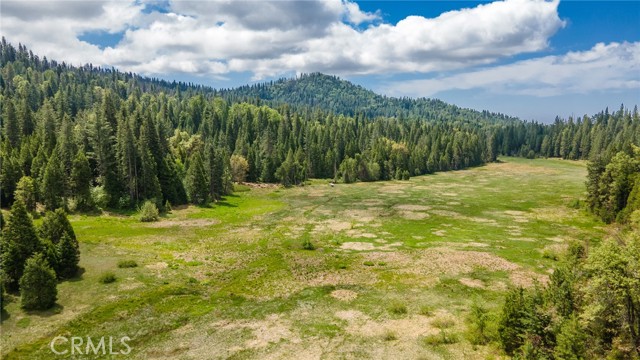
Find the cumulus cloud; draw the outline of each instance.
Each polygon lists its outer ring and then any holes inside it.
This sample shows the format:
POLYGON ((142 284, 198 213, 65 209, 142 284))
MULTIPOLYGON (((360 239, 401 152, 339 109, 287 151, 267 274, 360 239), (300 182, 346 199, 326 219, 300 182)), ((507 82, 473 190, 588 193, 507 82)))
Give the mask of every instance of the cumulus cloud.
POLYGON ((397 95, 422 96, 431 96, 449 90, 463 90, 482 89, 501 94, 529 95, 543 97, 571 94, 584 94, 592 92, 618 90, 640 89, 640 42, 628 43, 614 43, 607 44, 599 43, 589 50, 577 52, 570 52, 564 55, 548 56, 515 62, 515 63, 429 79, 391 83, 383 90, 387 93, 397 95))
POLYGON ((256 79, 287 73, 318 71, 341 75, 429 72, 458 69, 492 63, 499 59, 517 54, 541 51, 547 48, 549 38, 565 25, 557 14, 558 0, 504 0, 446 13, 434 18, 410 16, 395 24, 383 23, 379 12, 363 12, 356 3, 349 0, 267 1, 232 1, 226 0, 204 1, 176 0, 166 2, 164 12, 148 11, 145 5, 156 4, 152 1, 101 0, 97 1, 61 1, 5 0, 0 4, 3 16, 1 33, 11 41, 24 43, 38 53, 53 58, 79 63, 89 62, 148 74, 185 73, 209 76, 235 72, 252 72, 256 79), (103 49, 77 39, 81 33, 96 30, 114 33, 124 31, 124 36, 117 45, 103 49))

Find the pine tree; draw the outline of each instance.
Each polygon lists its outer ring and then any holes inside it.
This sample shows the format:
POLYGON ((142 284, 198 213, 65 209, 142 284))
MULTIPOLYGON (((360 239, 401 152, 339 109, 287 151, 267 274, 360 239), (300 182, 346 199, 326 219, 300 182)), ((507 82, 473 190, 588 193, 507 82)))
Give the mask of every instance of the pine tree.
POLYGON ((65 205, 63 196, 65 195, 66 183, 65 179, 66 179, 62 163, 58 154, 58 151, 54 151, 47 164, 44 174, 42 185, 43 202, 47 210, 53 210, 65 205))
POLYGON ((65 232, 57 246, 58 264, 56 271, 59 278, 71 278, 78 272, 78 265, 80 258, 80 254, 78 242, 66 233, 65 232))
POLYGON ((41 250, 40 252, 49 265, 54 271, 56 273, 56 277, 60 279, 59 268, 60 260, 58 251, 58 247, 54 244, 48 239, 41 239, 41 250))
POLYGON ((55 273, 41 254, 37 254, 27 260, 25 266, 24 273, 20 279, 21 306, 26 310, 45 310, 51 308, 55 303, 57 299, 57 282, 55 273))
POLYGON ((524 289, 521 288, 510 291, 505 298, 505 303, 502 309, 498 323, 498 332, 503 349, 508 354, 512 354, 524 344, 524 335, 527 330, 527 319, 528 317, 524 289))
POLYGON ((109 121, 103 116, 93 116, 89 130, 89 135, 96 161, 97 161, 100 178, 100 182, 103 186, 109 198, 108 203, 109 206, 117 206, 122 192, 122 188, 117 163, 114 142, 113 131, 109 121))
POLYGON ((556 359, 571 360, 583 360, 587 358, 586 353, 586 335, 584 330, 580 324, 578 317, 574 315, 564 321, 557 336, 557 344, 554 351, 554 355, 556 359))
POLYGON ((156 170, 155 161, 150 151, 141 148, 140 150, 141 156, 141 175, 139 184, 140 188, 139 193, 142 198, 152 200, 157 204, 162 205, 162 193, 156 170))
POLYGON ((11 204, 14 200, 14 196, 18 181, 19 181, 23 174, 16 151, 12 151, 8 156, 4 150, 0 150, 0 167, 3 171, 0 171, 0 188, 1 194, 0 201, 4 204, 11 204))
POLYGON ((18 183, 15 193, 15 198, 21 200, 25 205, 28 211, 32 212, 35 211, 36 205, 36 189, 34 181, 31 177, 27 176, 23 176, 18 183))
POLYGON ((70 180, 71 192, 75 198, 76 202, 76 209, 85 210, 92 208, 91 190, 92 174, 88 159, 86 157, 83 150, 79 150, 74 159, 72 165, 70 180))
POLYGON ((18 115, 21 120, 21 131, 23 136, 27 136, 32 134, 35 130, 35 123, 33 117, 33 113, 27 99, 23 99, 20 104, 18 111, 18 115))
POLYGON ((1 242, 2 242, 1 257, 2 263, 0 267, 9 278, 9 287, 15 289, 22 274, 26 260, 41 249, 41 245, 31 218, 24 204, 21 200, 16 200, 13 205, 11 210, 11 214, 3 231, 1 242))
POLYGON ((39 233, 41 238, 50 240, 53 244, 57 245, 65 235, 69 236, 73 241, 77 241, 75 233, 71 224, 68 219, 64 210, 59 208, 54 211, 47 212, 39 229, 39 233))
POLYGON ((138 200, 138 176, 139 166, 138 159, 139 155, 135 143, 135 138, 129 122, 124 118, 119 120, 119 125, 117 131, 117 137, 116 148, 120 172, 124 178, 126 187, 131 201, 136 203, 138 200))
POLYGON ((185 181, 188 195, 191 202, 197 204, 206 204, 209 200, 209 189, 208 185, 209 183, 202 159, 201 155, 197 152, 191 156, 189 163, 189 168, 187 172, 185 181))
POLYGON ((4 99, 3 102, 3 106, 4 138, 7 139, 10 145, 15 148, 20 145, 21 133, 20 125, 17 116, 16 112, 15 107, 11 99, 4 99))

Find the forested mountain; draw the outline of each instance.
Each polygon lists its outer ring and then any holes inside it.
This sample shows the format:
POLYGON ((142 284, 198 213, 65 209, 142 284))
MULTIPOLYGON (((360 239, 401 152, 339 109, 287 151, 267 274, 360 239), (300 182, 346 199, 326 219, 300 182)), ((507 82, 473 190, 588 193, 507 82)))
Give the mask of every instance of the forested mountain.
POLYGON ((233 101, 251 101, 257 98, 265 101, 270 105, 276 105, 287 104, 293 108, 300 109, 307 108, 318 109, 348 116, 363 115, 367 117, 387 117, 416 118, 432 120, 480 121, 492 123, 518 120, 502 114, 466 109, 455 106, 436 99, 428 99, 396 98, 379 95, 370 90, 333 76, 316 73, 310 73, 294 78, 243 86, 238 88, 218 91, 218 95, 233 101))
POLYGON ((290 81, 219 92, 201 86, 161 81, 91 66, 75 67, 40 58, 21 46, 16 49, 3 39, 0 50, 2 65, 0 80, 2 91, 1 199, 3 207, 12 204, 16 194, 27 195, 48 208, 132 207, 149 198, 162 208, 165 204, 206 203, 230 193, 232 178, 263 182, 280 182, 285 185, 297 184, 310 177, 339 179, 346 182, 405 179, 411 176, 478 165, 495 160, 499 154, 530 156, 561 156, 572 159, 584 158, 607 151, 616 151, 640 142, 640 121, 637 110, 602 114, 576 122, 558 120, 550 126, 504 118, 498 115, 461 109, 435 100, 417 100, 384 98, 333 77, 314 74, 290 81), (271 107, 238 94, 266 89, 281 89, 287 86, 310 88, 281 92, 300 99, 290 99, 295 105, 270 103, 271 107), (399 116, 368 116, 369 109, 371 114, 392 113, 399 116), (325 102, 343 99, 334 105, 325 102), (407 109, 406 117, 398 110, 407 109), (316 100, 304 99, 312 94, 316 100))

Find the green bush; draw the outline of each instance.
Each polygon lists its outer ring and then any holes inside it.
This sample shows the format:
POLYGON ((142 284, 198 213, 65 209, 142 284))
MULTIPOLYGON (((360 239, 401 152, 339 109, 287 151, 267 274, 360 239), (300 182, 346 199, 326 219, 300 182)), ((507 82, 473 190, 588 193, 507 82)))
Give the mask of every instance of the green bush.
POLYGON ((110 200, 109 195, 106 191, 103 186, 99 186, 91 189, 91 199, 94 205, 99 208, 101 209, 105 209, 108 205, 110 200))
POLYGON ((451 318, 447 317, 438 317, 432 321, 432 325, 437 328, 442 329, 444 329, 452 327, 455 325, 455 321, 451 318))
POLYGON ((419 314, 423 315, 424 316, 429 316, 433 315, 433 310, 430 306, 426 305, 422 305, 419 310, 419 314))
POLYGON ((118 267, 121 268, 134 268, 138 266, 137 262, 134 260, 122 260, 118 262, 118 267))
POLYGON ((303 249, 306 250, 315 250, 315 246, 313 244, 309 239, 305 239, 302 245, 303 249))
POLYGON ((386 330, 384 334, 383 335, 383 340, 388 341, 393 341, 398 339, 397 335, 394 331, 390 330, 386 330))
POLYGON ((426 336, 423 341, 427 345, 433 346, 445 344, 453 344, 458 342, 458 338, 454 334, 450 334, 443 330, 441 330, 439 334, 435 334, 426 336))
POLYGON ((55 272, 41 254, 37 254, 26 261, 24 272, 20 280, 20 284, 21 306, 27 310, 45 310, 51 308, 55 303, 57 299, 57 281, 55 272))
POLYGON ((142 222, 153 222, 159 220, 159 211, 156 205, 152 201, 146 200, 140 210, 139 219, 142 222))
POLYGON ((104 273, 99 277, 99 282, 103 284, 107 284, 115 282, 117 278, 116 279, 116 275, 113 272, 109 271, 104 273))
POLYGON ((389 310, 392 314, 398 315, 402 315, 407 314, 408 311, 406 305, 405 305, 401 303, 397 302, 390 305, 389 310))
POLYGON ((474 345, 483 345, 487 344, 489 340, 487 328, 488 328, 489 317, 488 311, 483 307, 476 304, 471 305, 471 311, 468 319, 469 325, 467 336, 470 342, 474 345))

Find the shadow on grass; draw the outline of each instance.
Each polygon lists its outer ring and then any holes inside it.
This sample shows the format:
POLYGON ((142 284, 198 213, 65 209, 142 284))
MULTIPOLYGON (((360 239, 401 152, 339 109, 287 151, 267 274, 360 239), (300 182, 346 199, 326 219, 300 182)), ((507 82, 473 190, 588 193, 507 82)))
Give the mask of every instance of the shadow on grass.
MULTIPOLYGON (((3 310, 0 313, 0 323, 2 323, 10 318, 11 316, 5 309, 1 309, 3 310)), ((6 303, 7 302, 5 298, 3 298, 2 301, 6 303)))
POLYGON ((72 278, 66 279, 64 279, 61 281, 76 282, 84 280, 83 277, 83 275, 86 271, 84 267, 80 267, 76 273, 72 278))
POLYGON ((228 202, 223 200, 220 201, 214 204, 216 205, 213 206, 217 206, 228 207, 235 208, 239 206, 232 204, 228 202))
POLYGON ((46 310, 25 310, 25 313, 31 316, 37 316, 42 318, 46 318, 60 314, 64 309, 64 306, 57 303, 51 308, 46 310))

